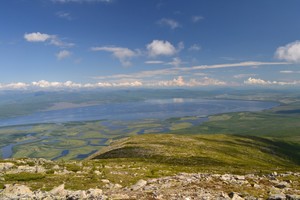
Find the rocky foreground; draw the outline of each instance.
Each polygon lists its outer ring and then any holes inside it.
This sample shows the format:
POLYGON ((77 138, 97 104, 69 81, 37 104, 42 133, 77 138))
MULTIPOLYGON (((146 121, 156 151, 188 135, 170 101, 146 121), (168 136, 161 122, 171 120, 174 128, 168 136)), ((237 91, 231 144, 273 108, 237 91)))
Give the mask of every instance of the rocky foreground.
MULTIPOLYGON (((264 175, 250 174, 243 175, 225 174, 193 173, 180 173, 176 175, 157 178, 143 179, 138 180, 134 185, 123 185, 104 178, 99 179, 99 187, 85 190, 71 190, 65 188, 65 183, 58 185, 52 189, 47 191, 39 189, 35 190, 31 189, 25 182, 11 182, 4 184, 4 188, 0 190, 0 199, 93 199, 163 199, 186 200, 197 199, 244 200, 264 199, 275 200, 300 200, 300 173, 296 172, 274 173, 264 175)), ((17 161, 11 162, 8 161, 0 163, 1 180, 5 182, 5 174, 32 173, 36 173, 41 174, 46 173, 48 169, 44 168, 42 164, 37 164, 33 167, 31 162, 17 161)), ((72 172, 60 167, 59 165, 54 165, 50 168, 56 173, 62 173, 70 176, 84 174, 82 171, 72 172)), ((35 160, 35 163, 45 163, 53 161, 35 160)), ((93 176, 97 176, 98 172, 96 171, 93 176)))

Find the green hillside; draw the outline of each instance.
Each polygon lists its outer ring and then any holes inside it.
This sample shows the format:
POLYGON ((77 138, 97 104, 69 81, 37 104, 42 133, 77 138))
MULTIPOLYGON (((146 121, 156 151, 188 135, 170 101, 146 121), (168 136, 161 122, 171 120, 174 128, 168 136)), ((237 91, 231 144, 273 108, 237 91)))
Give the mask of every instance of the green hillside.
POLYGON ((188 172, 204 171, 211 172, 254 173, 273 171, 278 171, 295 170, 299 169, 300 163, 300 146, 296 144, 281 141, 274 139, 269 139, 255 136, 223 135, 219 134, 215 135, 184 135, 162 134, 146 134, 123 139, 113 143, 108 147, 89 157, 89 159, 99 159, 114 163, 120 163, 134 162, 139 163, 143 166, 148 166, 158 175, 160 171, 179 172, 185 171, 188 172))

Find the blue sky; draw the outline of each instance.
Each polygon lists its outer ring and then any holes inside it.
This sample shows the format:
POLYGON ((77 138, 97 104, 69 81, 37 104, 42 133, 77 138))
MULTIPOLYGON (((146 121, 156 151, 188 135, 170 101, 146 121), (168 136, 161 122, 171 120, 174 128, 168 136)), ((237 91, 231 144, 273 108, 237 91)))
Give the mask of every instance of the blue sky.
POLYGON ((300 86, 300 80, 300 11, 300 0, 227 0, 86 0, 2 0, 0 8, 0 89, 57 88, 135 87, 172 87, 245 86, 254 85, 278 87, 283 86, 300 86))

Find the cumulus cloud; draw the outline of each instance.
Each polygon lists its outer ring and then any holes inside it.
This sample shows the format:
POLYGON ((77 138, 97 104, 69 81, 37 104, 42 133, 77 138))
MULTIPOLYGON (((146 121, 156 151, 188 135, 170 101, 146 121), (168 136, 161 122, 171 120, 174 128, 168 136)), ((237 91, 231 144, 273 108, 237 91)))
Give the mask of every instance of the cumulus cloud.
POLYGON ((159 81, 158 83, 154 83, 153 86, 173 87, 188 87, 207 86, 222 86, 228 84, 225 82, 221 81, 207 77, 205 77, 201 79, 191 79, 187 81, 186 82, 182 76, 177 76, 179 77, 172 79, 174 80, 166 81, 159 81))
POLYGON ((151 57, 162 56, 171 56, 175 54, 176 54, 177 50, 176 49, 170 42, 161 40, 154 40, 146 46, 148 51, 148 55, 151 57))
POLYGON ((71 47, 75 45, 72 43, 68 43, 61 41, 62 40, 55 35, 51 35, 44 33, 36 32, 32 32, 34 33, 25 33, 24 35, 24 39, 29 42, 49 42, 49 44, 61 47, 71 47))
POLYGON ((244 81, 244 84, 251 85, 282 85, 280 86, 289 85, 296 85, 300 84, 300 81, 291 81, 287 82, 283 81, 272 81, 260 79, 258 78, 259 79, 252 78, 250 77, 249 79, 244 81))
POLYGON ((160 19, 157 23, 162 26, 166 26, 172 29, 175 29, 181 27, 181 25, 176 21, 172 19, 165 18, 161 18, 163 19, 160 19))
POLYGON ((244 83, 250 85, 267 85, 272 84, 272 82, 263 80, 258 78, 258 79, 250 77, 250 78, 247 79, 249 80, 245 80, 244 83))
POLYGON ((73 81, 59 82, 51 82, 43 80, 41 80, 37 82, 33 82, 32 81, 31 86, 35 87, 44 88, 78 88, 82 87, 82 84, 71 82, 73 81))
POLYGON ((192 22, 196 23, 204 19, 204 17, 199 15, 195 16, 192 17, 192 22))
POLYGON ((23 90, 34 89, 32 90, 39 89, 49 90, 66 89, 94 89, 98 88, 115 87, 139 87, 143 86, 143 82, 135 80, 133 81, 108 82, 87 83, 84 84, 80 83, 76 83, 71 81, 61 82, 55 82, 57 81, 52 82, 44 80, 34 82, 28 83, 19 82, 6 84, 1 84, 0 82, 0 90, 23 90))
POLYGON ((138 52, 128 49, 129 48, 117 47, 103 46, 101 47, 92 47, 91 50, 94 51, 104 51, 112 53, 114 57, 115 57, 120 61, 122 65, 126 67, 131 66, 131 64, 130 59, 138 55, 138 52))
POLYGON ((71 52, 66 50, 63 50, 59 52, 56 54, 57 59, 60 60, 61 60, 70 56, 71 56, 71 52))
POLYGON ((187 50, 192 51, 200 51, 201 50, 201 46, 197 44, 194 44, 187 50))
POLYGON ((38 32, 34 32, 36 33, 25 33, 24 36, 25 40, 29 42, 45 42, 45 41, 50 39, 54 37, 51 35, 38 32))
POLYGON ((0 89, 28 89, 26 88, 30 85, 25 83, 19 82, 15 82, 17 83, 2 84, 0 82, 0 89))
POLYGON ((173 80, 169 81, 161 81, 157 84, 160 86, 185 86, 186 84, 182 76, 177 77, 179 78, 174 78, 173 80))
POLYGON ((276 51, 275 53, 275 57, 281 60, 284 60, 288 62, 296 63, 300 63, 300 41, 296 41, 291 43, 290 43, 284 46, 279 47, 276 51))

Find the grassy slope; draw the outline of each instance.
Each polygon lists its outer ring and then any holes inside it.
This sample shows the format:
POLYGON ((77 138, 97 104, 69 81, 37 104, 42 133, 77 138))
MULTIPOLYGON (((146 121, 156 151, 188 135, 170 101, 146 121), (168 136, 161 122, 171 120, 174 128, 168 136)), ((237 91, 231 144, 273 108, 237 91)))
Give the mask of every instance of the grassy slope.
POLYGON ((168 168, 169 171, 178 172, 182 171, 193 172, 216 172, 220 173, 224 172, 241 173, 258 173, 264 171, 276 171, 297 170, 300 164, 299 155, 300 150, 299 146, 283 142, 279 142, 268 139, 257 137, 242 136, 234 135, 188 135, 158 134, 150 134, 146 135, 136 136, 114 142, 111 146, 91 156, 89 159, 100 159, 107 162, 116 163, 137 162, 144 163, 145 166, 152 165, 154 170, 158 171, 168 168))
MULTIPOLYGON (((49 190, 65 182, 66 188, 74 190, 100 187, 104 187, 105 183, 100 179, 108 179, 113 183, 118 183, 124 186, 130 185, 141 179, 145 179, 164 176, 174 175, 181 172, 202 173, 220 173, 247 174, 245 173, 263 174, 273 172, 299 171, 299 146, 295 146, 288 143, 278 143, 275 141, 258 137, 249 137, 233 135, 225 135, 221 134, 213 135, 187 135, 165 134, 145 134, 121 139, 114 142, 109 146, 84 161, 59 161, 55 163, 43 164, 47 171, 46 174, 25 173, 21 174, 8 174, 4 175, 4 179, 0 180, 0 185, 18 183, 27 185, 34 189, 49 190), (61 170, 62 169, 80 173, 62 174, 64 175, 54 174, 53 165, 59 165, 61 170), (95 174, 96 169, 101 175, 95 174), (281 144, 288 148, 282 148, 281 144)), ((1 162, 16 162, 14 161, 2 160, 1 162)), ((268 191, 259 191, 265 193, 268 191)))
POLYGON ((109 147, 90 157, 117 163, 119 162, 136 161, 149 165, 155 163, 157 170, 165 168, 172 167, 171 171, 182 171, 235 172, 237 173, 282 170, 294 170, 299 171, 300 167, 300 102, 288 103, 272 109, 260 112, 246 112, 222 114, 211 116, 208 121, 203 124, 183 129, 175 130, 170 134, 155 134, 136 136, 115 142, 109 147))

